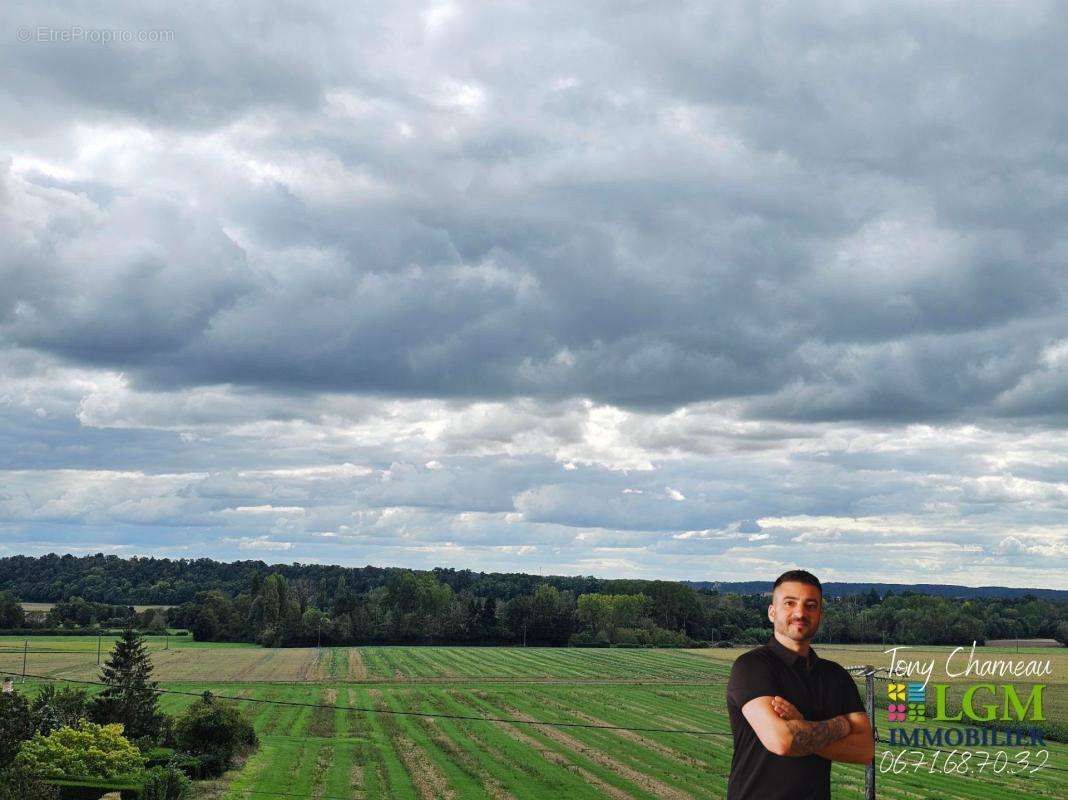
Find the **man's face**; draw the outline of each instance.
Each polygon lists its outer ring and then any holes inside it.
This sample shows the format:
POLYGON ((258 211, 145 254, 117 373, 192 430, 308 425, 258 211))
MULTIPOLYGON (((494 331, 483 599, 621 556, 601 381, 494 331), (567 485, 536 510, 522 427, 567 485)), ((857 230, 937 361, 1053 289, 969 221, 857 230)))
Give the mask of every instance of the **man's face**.
POLYGON ((798 642, 812 640, 820 624, 822 599, 820 589, 809 584, 786 580, 775 589, 768 613, 776 632, 798 642))

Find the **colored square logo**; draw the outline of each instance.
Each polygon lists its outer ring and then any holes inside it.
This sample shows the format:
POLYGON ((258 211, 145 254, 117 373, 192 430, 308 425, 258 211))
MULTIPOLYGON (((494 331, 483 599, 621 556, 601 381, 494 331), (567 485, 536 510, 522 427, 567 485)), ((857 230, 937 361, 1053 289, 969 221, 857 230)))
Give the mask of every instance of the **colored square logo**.
POLYGON ((906 694, 907 688, 905 683, 889 683, 887 686, 887 692, 888 700, 892 703, 903 702, 906 698, 906 694))
POLYGON ((923 684, 918 682, 910 682, 907 686, 907 699, 909 703, 925 703, 925 688, 923 684))
POLYGON ((888 717, 891 722, 898 721, 898 722, 905 721, 906 717, 906 705, 903 703, 890 703, 888 706, 888 717))
POLYGON ((908 705, 907 717, 909 721, 916 722, 921 722, 926 720, 926 705, 923 703, 910 703, 908 705))

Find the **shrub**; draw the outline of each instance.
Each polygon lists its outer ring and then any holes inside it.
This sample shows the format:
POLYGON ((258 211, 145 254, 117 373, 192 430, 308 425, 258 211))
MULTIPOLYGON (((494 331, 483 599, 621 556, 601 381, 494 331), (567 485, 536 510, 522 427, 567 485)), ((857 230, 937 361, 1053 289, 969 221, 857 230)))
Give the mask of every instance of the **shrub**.
POLYGON ((244 750, 257 744, 257 738, 253 726, 234 705, 218 702, 207 691, 203 697, 184 711, 174 723, 174 739, 178 749, 198 757, 207 772, 219 774, 229 768, 235 755, 244 750))
POLYGON ((45 783, 36 777, 17 767, 10 767, 0 771, 0 800, 57 800, 58 792, 55 788, 45 783))
POLYGON ((35 729, 29 703, 20 692, 0 693, 0 768, 8 766, 15 758, 22 743, 32 737, 35 729))
POLYGON ((55 685, 49 684, 41 688, 31 707, 37 732, 46 735, 61 727, 78 727, 88 714, 89 695, 86 690, 75 688, 56 689, 55 685))
POLYGON ((43 777, 70 777, 111 779, 133 775, 143 770, 145 761, 139 750, 123 736, 121 725, 100 725, 86 723, 78 729, 63 727, 46 736, 37 735, 22 744, 15 763, 26 772, 43 777))
POLYGON ((122 800, 140 800, 143 788, 142 784, 130 778, 122 779, 66 779, 52 778, 46 782, 58 790, 59 800, 101 800, 105 797, 109 800, 117 795, 122 800))
POLYGON ((181 800, 190 796, 192 784, 188 777, 176 766, 172 765, 154 767, 146 772, 144 782, 144 790, 142 794, 142 800, 181 800))

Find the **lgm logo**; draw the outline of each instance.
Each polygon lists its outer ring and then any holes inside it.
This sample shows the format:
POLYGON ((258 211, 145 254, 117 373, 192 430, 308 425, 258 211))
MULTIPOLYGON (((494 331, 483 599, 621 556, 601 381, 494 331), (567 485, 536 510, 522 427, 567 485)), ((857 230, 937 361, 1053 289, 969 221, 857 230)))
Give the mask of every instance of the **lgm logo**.
MULTIPOLYGON (((889 722, 969 722, 984 723, 995 722, 1041 722, 1046 720, 1043 711, 1043 692, 1046 684, 1034 684, 1023 701, 1013 684, 998 684, 982 683, 970 685, 963 694, 959 711, 955 714, 949 714, 947 699, 950 684, 933 684, 935 713, 928 718, 926 702, 926 686, 921 683, 889 683, 887 689, 889 722)), ((1043 732, 1038 728, 993 729, 984 727, 948 728, 937 727, 933 731, 929 728, 890 728, 890 744, 944 746, 976 745, 991 746, 1044 746, 1043 732)))

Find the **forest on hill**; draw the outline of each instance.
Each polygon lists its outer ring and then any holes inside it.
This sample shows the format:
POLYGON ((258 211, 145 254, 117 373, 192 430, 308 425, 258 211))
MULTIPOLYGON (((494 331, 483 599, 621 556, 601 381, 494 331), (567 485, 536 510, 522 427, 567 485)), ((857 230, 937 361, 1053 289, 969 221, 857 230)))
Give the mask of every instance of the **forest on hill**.
MULTIPOLYGON (((322 644, 423 643, 670 646, 691 646, 725 641, 740 643, 765 641, 770 634, 766 595, 694 588, 679 582, 476 572, 450 569, 424 571, 366 566, 361 568, 306 564, 270 565, 257 561, 226 563, 211 560, 127 559, 99 554, 94 556, 18 556, 0 559, 0 628, 9 631, 31 628, 56 629, 133 624, 149 631, 176 626, 192 630, 198 640, 257 642, 265 646, 322 644), (56 602, 49 613, 25 614, 20 602, 56 602), (166 610, 133 611, 132 603, 173 605, 166 610)), ((909 591, 880 593, 873 587, 864 593, 827 596, 819 641, 960 645, 992 638, 1068 638, 1068 601, 1025 595, 1017 597, 985 597, 962 600, 909 591)))

